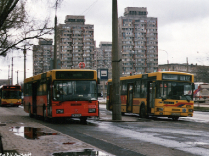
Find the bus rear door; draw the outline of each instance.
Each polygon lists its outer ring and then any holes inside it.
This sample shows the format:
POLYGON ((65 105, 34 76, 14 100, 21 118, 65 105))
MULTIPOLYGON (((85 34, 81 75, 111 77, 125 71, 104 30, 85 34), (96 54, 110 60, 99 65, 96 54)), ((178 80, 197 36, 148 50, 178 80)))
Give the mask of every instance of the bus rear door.
POLYGON ((126 107, 127 112, 132 112, 133 108, 133 92, 134 88, 133 90, 134 85, 135 84, 132 83, 128 84, 128 88, 127 99, 127 109, 126 107))
POLYGON ((149 81, 147 87, 147 92, 148 90, 147 97, 147 113, 148 115, 152 115, 155 113, 153 112, 152 111, 152 107, 154 110, 155 104, 155 83, 154 83, 151 81, 149 81))
POLYGON ((33 82, 35 83, 32 83, 32 102, 33 114, 36 114, 37 112, 37 82, 33 82))

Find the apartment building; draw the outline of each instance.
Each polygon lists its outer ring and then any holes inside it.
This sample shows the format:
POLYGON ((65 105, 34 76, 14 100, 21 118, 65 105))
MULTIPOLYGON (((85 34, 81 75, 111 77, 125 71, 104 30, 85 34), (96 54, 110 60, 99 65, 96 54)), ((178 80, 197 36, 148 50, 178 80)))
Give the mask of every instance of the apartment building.
MULTIPOLYGON (((108 69, 108 79, 111 79, 112 77, 112 42, 106 42, 102 41, 101 43, 100 41, 99 48, 96 48, 95 59, 95 65, 96 69, 108 69)), ((106 97, 106 92, 107 88, 105 87, 107 87, 106 82, 108 80, 102 80, 101 78, 100 84, 98 86, 98 93, 100 93, 104 96, 106 97)))
POLYGON ((54 46, 52 44, 53 40, 51 39, 39 39, 39 44, 33 46, 33 75, 37 75, 37 74, 45 72, 49 70, 50 70, 50 61, 53 59, 54 55, 54 46))
POLYGON ((158 26, 157 28, 158 23, 157 18, 153 17, 147 17, 148 13, 147 8, 141 7, 129 7, 125 8, 124 16, 120 17, 119 18, 118 22, 119 30, 119 49, 121 53, 122 63, 122 70, 121 68, 122 74, 130 74, 131 71, 134 75, 135 74, 147 73, 157 71, 158 65, 158 26))
POLYGON ((59 24, 57 30, 57 57, 60 59, 61 63, 61 69, 78 69, 79 67, 79 63, 84 61, 85 65, 85 69, 92 69, 94 66, 95 40, 94 42, 94 25, 89 24, 85 24, 85 17, 83 16, 77 16, 67 15, 65 19, 65 24, 59 24))
MULTIPOLYGON (((102 41, 101 43, 100 41, 99 48, 96 48, 95 59, 95 65, 96 69, 108 69, 109 72, 112 72, 112 42, 106 42, 102 41)), ((112 74, 110 73, 109 73, 110 75, 112 74)), ((110 76, 109 78, 111 78, 110 76)))

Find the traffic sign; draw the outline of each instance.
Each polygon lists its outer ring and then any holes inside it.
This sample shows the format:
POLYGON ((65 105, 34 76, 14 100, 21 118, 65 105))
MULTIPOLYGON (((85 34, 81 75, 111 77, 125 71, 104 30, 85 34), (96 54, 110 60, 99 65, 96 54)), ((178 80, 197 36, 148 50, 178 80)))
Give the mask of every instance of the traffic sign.
POLYGON ((80 62, 79 64, 79 68, 85 68, 85 63, 84 62, 80 62))

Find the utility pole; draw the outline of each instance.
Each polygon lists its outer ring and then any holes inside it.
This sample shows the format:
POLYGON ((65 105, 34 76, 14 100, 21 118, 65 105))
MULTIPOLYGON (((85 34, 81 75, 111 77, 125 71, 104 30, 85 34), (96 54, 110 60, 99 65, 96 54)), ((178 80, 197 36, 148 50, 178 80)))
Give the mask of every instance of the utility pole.
POLYGON ((8 65, 8 76, 9 86, 10 84, 10 65, 8 65))
POLYGON ((186 57, 187 67, 187 74, 188 72, 188 57, 186 57))
POLYGON ((24 53, 24 81, 26 78, 26 49, 24 45, 23 55, 24 53))
POLYGON ((11 73, 12 71, 11 76, 11 85, 13 85, 13 56, 12 58, 12 68, 11 73))
POLYGON ((121 108, 120 91, 120 62, 121 60, 119 56, 118 41, 118 15, 117 4, 117 0, 112 0, 112 95, 113 109, 112 116, 112 120, 121 120, 121 108))
POLYGON ((53 69, 57 69, 57 10, 58 0, 56 0, 55 9, 55 21, 54 25, 55 23, 54 28, 54 58, 53 69))
POLYGON ((18 70, 16 71, 17 73, 17 85, 18 83, 18 70))

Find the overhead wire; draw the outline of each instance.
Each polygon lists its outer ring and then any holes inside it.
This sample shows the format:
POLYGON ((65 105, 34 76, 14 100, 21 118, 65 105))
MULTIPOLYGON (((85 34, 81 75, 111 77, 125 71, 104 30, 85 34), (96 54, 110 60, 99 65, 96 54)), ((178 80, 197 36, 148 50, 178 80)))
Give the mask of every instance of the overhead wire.
MULTIPOLYGON (((92 3, 84 12, 83 11, 81 15, 83 15, 86 11, 90 10, 91 7, 99 1, 97 0, 94 2, 93 1, 93 5, 92 3)), ((86 14, 87 14, 87 13, 86 12, 86 14)))

